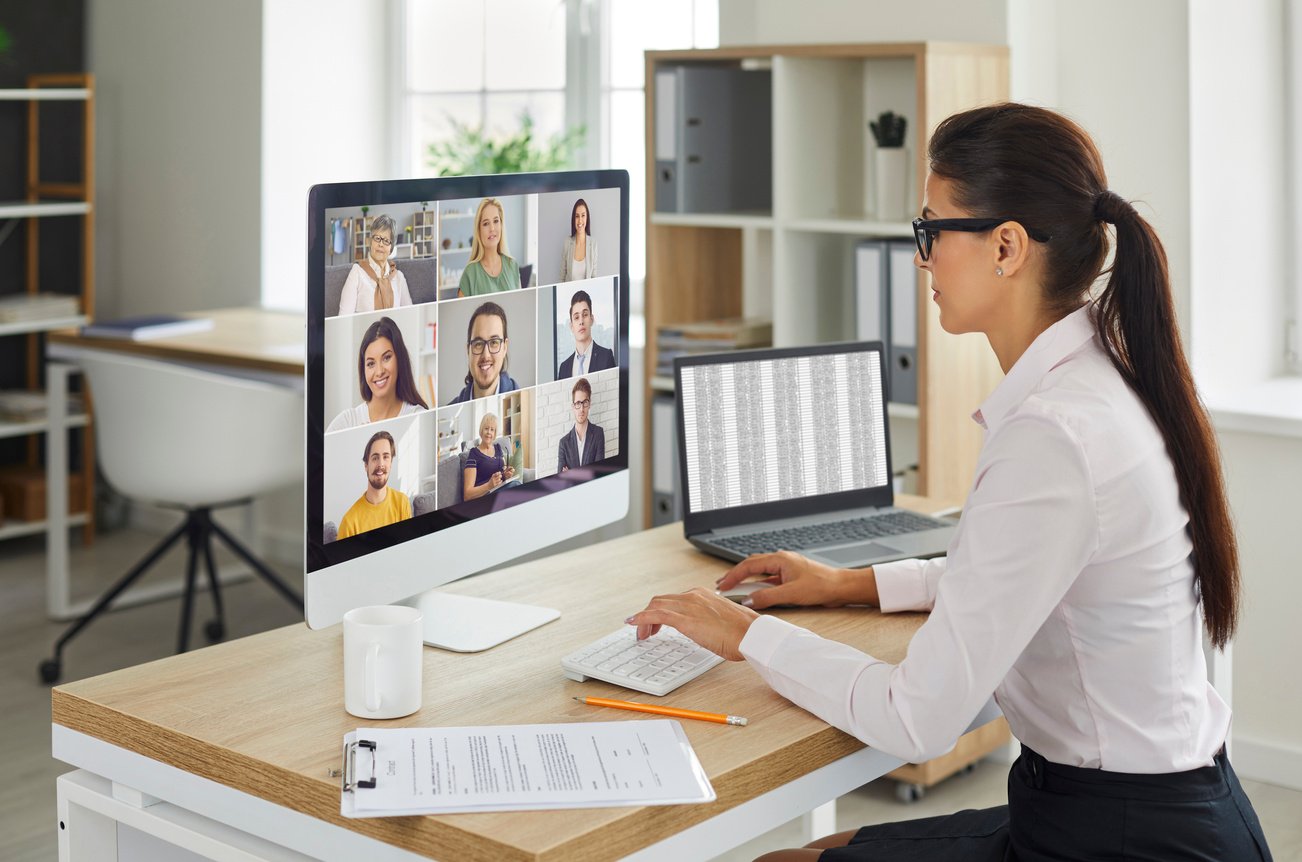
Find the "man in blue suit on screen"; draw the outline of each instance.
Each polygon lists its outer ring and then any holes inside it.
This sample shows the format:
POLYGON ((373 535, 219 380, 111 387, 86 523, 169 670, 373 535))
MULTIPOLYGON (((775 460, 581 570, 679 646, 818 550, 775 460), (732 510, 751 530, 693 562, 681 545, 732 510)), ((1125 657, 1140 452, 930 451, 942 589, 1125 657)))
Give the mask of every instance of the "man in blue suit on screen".
POLYGON ((592 303, 590 295, 585 290, 579 290, 572 296, 569 313, 569 324, 575 340, 575 351, 560 364, 557 378, 562 379, 617 367, 612 349, 595 344, 592 335, 592 327, 595 321, 592 311, 592 303))
POLYGON ((585 378, 578 378, 572 389, 572 404, 575 420, 573 428, 561 438, 558 447, 558 472, 563 472, 583 465, 587 465, 605 458, 604 431, 602 427, 588 421, 592 398, 591 386, 585 378))

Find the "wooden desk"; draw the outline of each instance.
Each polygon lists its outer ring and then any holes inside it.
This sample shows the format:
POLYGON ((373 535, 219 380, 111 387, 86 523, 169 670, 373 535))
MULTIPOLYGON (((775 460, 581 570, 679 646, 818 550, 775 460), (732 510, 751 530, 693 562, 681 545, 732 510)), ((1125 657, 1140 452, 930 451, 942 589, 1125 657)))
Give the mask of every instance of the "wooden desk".
MULTIPOLYGON (((47 494, 47 616, 58 621, 80 616, 91 602, 72 603, 68 562, 68 513, 67 490, 68 460, 68 379, 77 369, 77 360, 92 352, 127 353, 181 363, 211 371, 258 379, 302 390, 306 352, 306 317, 302 314, 254 308, 241 308, 196 312, 192 316, 212 318, 214 325, 209 331, 147 341, 138 341, 84 337, 75 329, 54 331, 46 339, 47 410, 50 426, 46 454, 47 494)), ((115 606, 121 607, 181 592, 178 585, 169 583, 134 589, 122 597, 115 606)), ((93 474, 86 482, 88 498, 93 500, 93 474)), ((93 472, 93 462, 87 464, 87 472, 93 472)))
MULTIPOLYGON (((717 802, 700 805, 347 820, 339 815, 340 785, 327 772, 339 765, 342 735, 359 726, 416 726, 635 720, 637 714, 584 706, 570 699, 578 695, 626 697, 628 691, 600 682, 575 683, 563 677, 560 656, 615 629, 652 594, 712 584, 727 564, 694 550, 676 524, 462 581, 442 588, 450 592, 545 604, 562 610, 561 619, 482 654, 458 654, 426 649, 423 710, 394 722, 364 722, 343 711, 341 626, 314 632, 296 625, 53 689, 54 757, 300 853, 326 858, 412 858, 396 849, 445 860, 567 860, 698 858, 716 854, 892 770, 900 760, 870 749, 773 693, 745 662, 720 665, 665 699, 677 706, 746 715, 752 723, 744 729, 684 720, 687 733, 718 794, 717 802)), ((894 662, 902 659, 909 639, 926 617, 921 614, 882 615, 868 609, 780 610, 780 616, 894 662)))
POLYGON ((304 314, 256 308, 237 308, 195 312, 189 316, 212 319, 214 325, 212 330, 146 341, 84 337, 76 330, 64 330, 51 333, 48 338, 47 354, 56 358, 71 358, 85 350, 120 352, 195 365, 210 365, 230 369, 241 368, 293 377, 303 376, 306 354, 306 318, 304 314))

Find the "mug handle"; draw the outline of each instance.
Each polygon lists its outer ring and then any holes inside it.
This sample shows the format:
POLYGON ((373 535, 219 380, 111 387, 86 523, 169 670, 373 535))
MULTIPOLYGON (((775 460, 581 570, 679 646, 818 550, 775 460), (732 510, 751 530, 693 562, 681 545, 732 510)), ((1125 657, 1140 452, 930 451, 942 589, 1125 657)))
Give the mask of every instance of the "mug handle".
POLYGON ((374 712, 380 709, 381 703, 376 666, 380 646, 378 642, 372 642, 368 647, 365 660, 365 694, 367 710, 374 712))

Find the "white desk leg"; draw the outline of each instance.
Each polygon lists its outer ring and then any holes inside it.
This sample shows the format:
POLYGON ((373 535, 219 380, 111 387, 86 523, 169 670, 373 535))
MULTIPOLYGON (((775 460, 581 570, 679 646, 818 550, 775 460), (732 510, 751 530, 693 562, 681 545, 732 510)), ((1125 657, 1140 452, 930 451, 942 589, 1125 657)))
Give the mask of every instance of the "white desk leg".
POLYGON ((805 843, 833 834, 837 831, 836 824, 836 800, 834 799, 817 807, 802 815, 802 823, 805 843))
POLYGON ((92 795, 84 786, 69 780, 72 776, 80 773, 71 773, 57 778, 58 848, 60 862, 114 862, 118 859, 117 836, 117 820, 85 805, 92 795))
POLYGON ((47 615, 53 619, 67 619, 70 614, 68 489, 68 465, 67 404, 68 382, 71 366, 65 363, 55 361, 46 363, 47 409, 46 458, 47 498, 46 502, 47 574, 47 615))

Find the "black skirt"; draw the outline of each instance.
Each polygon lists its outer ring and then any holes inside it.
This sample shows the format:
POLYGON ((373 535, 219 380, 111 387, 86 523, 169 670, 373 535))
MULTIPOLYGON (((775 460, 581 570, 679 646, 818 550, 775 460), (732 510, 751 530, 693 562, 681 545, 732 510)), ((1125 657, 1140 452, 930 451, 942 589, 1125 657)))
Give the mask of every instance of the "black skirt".
POLYGON ((1075 860, 1136 860, 1142 862, 1234 862, 1272 859, 1256 815, 1222 749, 1211 766, 1173 774, 1130 774, 1052 764, 1026 746, 1008 774, 1008 805, 910 821, 864 827, 846 847, 824 850, 819 862, 847 862, 851 860, 926 860, 930 862, 1004 860, 1011 862, 1071 862, 1075 860))

